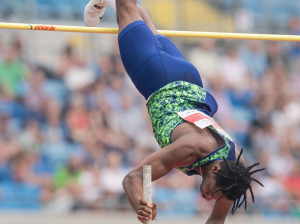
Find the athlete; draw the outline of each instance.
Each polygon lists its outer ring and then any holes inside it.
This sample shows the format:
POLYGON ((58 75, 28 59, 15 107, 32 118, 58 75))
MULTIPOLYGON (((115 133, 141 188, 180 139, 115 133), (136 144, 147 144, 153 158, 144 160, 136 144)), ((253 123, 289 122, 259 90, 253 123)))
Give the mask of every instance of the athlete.
POLYGON ((200 75, 194 66, 185 59, 176 47, 169 39, 157 32, 147 12, 140 6, 136 4, 136 0, 91 0, 85 8, 85 22, 87 26, 96 26, 100 21, 108 4, 117 11, 117 19, 119 27, 119 47, 121 56, 125 69, 138 90, 147 100, 147 107, 152 123, 154 135, 162 149, 159 150, 127 174, 123 181, 123 186, 129 201, 141 222, 150 219, 155 219, 157 212, 156 202, 149 204, 143 199, 142 179, 143 165, 152 165, 152 182, 169 173, 174 167, 189 175, 201 175, 203 179, 200 188, 202 196, 207 200, 217 200, 206 223, 211 224, 223 224, 230 208, 233 214, 244 202, 246 210, 247 200, 247 190, 249 189, 254 203, 254 196, 251 186, 252 180, 263 186, 259 181, 250 176, 254 173, 264 169, 250 170, 259 163, 246 167, 245 161, 237 150, 234 141, 211 117, 217 112, 217 104, 213 96, 204 90, 200 75))

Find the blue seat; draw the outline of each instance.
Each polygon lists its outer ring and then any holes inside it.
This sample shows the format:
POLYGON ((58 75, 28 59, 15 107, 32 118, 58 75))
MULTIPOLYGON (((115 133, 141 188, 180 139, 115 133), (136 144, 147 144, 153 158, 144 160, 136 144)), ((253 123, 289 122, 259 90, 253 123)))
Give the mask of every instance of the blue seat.
POLYGON ((297 2, 292 0, 284 0, 286 1, 280 0, 273 0, 272 3, 273 4, 270 4, 270 15, 273 22, 279 26, 285 27, 291 17, 294 16, 298 15, 298 11, 299 7, 297 2))
POLYGON ((75 0, 52 0, 54 6, 56 11, 58 12, 59 18, 70 19, 72 19, 74 14, 72 5, 79 0, 73 1, 75 0))
POLYGON ((62 0, 37 0, 37 5, 36 5, 38 17, 41 18, 72 18, 73 13, 72 6, 73 2, 77 2, 76 1, 66 0, 60 1, 62 0))
POLYGON ((59 13, 55 10, 55 6, 54 1, 50 0, 36 0, 36 9, 38 18, 55 18, 58 14, 59 13))
POLYGON ((246 0, 242 0, 241 2, 241 6, 247 9, 253 13, 262 13, 263 9, 263 1, 259 0, 250 0, 252 1, 246 0))
POLYGON ((77 19, 82 19, 83 17, 84 9, 86 5, 89 1, 90 0, 76 0, 78 1, 74 1, 72 5, 71 5, 73 13, 74 18, 77 19))
POLYGON ((6 0, 0 0, 0 5, 1 5, 0 9, 0 13, 4 16, 8 16, 13 13, 16 12, 16 4, 18 8, 24 8, 25 2, 25 0, 8 1, 6 0))

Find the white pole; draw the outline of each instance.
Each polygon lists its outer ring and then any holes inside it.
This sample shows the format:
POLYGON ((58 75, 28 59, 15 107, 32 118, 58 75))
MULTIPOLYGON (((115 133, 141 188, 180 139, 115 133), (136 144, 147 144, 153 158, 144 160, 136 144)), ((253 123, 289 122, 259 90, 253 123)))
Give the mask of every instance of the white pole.
MULTIPOLYGON (((151 165, 144 165, 143 168, 143 197, 149 205, 149 203, 152 203, 152 180, 151 165)), ((152 218, 150 219, 145 221, 144 224, 151 224, 152 222, 152 218)))

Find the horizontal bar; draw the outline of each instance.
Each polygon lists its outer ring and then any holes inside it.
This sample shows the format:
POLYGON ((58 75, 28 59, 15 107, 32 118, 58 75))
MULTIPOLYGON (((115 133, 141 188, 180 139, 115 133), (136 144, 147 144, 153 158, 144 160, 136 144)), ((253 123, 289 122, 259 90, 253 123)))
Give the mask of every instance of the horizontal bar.
MULTIPOLYGON (((173 37, 181 37, 204 38, 227 39, 234 39, 257 40, 280 41, 300 41, 300 35, 287 35, 265 34, 236 33, 212 32, 185 31, 165 30, 159 30, 157 31, 166 36, 173 37)), ((13 23, 6 23, 0 22, 0 29, 6 29, 29 30, 49 31, 70 32, 93 33, 115 34, 119 33, 118 32, 118 28, 90 27, 78 26, 51 25, 35 24, 13 23)))

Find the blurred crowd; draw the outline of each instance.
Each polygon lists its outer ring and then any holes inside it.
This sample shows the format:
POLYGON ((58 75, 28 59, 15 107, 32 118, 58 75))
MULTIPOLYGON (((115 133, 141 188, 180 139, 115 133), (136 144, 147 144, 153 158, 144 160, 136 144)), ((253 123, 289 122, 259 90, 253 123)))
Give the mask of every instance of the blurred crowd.
POLYGON ((144 103, 126 77, 120 58, 116 51, 108 55, 103 55, 98 62, 92 64, 76 54, 71 46, 66 46, 57 62, 57 67, 50 70, 24 58, 22 52, 22 41, 17 38, 1 49, 0 78, 0 209, 39 209, 44 208, 50 211, 62 212, 80 209, 126 209, 128 206, 121 183, 128 170, 152 151, 156 146, 151 133, 151 126, 149 120, 144 118, 147 110, 143 107, 144 103))
MULTIPOLYGON (((0 45, 0 210, 35 210, 53 212, 68 212, 80 210, 97 211, 118 210, 127 212, 130 208, 122 187, 122 179, 129 170, 159 148, 154 139, 144 100, 135 89, 125 72, 116 47, 110 53, 101 55, 97 60, 91 61, 77 55, 72 45, 66 45, 57 61, 57 66, 51 68, 43 66, 24 57, 23 42, 18 38, 11 38, 11 42, 0 45)), ((200 72, 206 89, 210 91, 219 104, 219 109, 215 117, 219 122, 236 140, 239 146, 245 148, 245 159, 249 164, 259 161, 267 169, 255 176, 265 185, 264 189, 253 183, 256 201, 254 205, 249 203, 248 213, 255 212, 270 215, 284 214, 300 217, 300 47, 298 43, 247 41, 219 41, 203 39, 196 44, 182 44, 181 49, 187 59, 195 65, 200 72)), ((212 204, 201 199, 199 188, 201 177, 187 177, 178 171, 174 171, 154 184, 154 200, 159 204, 159 214, 168 216, 191 215, 210 211, 212 204)), ((291 27, 291 33, 300 34, 299 24, 295 20, 291 27)))

